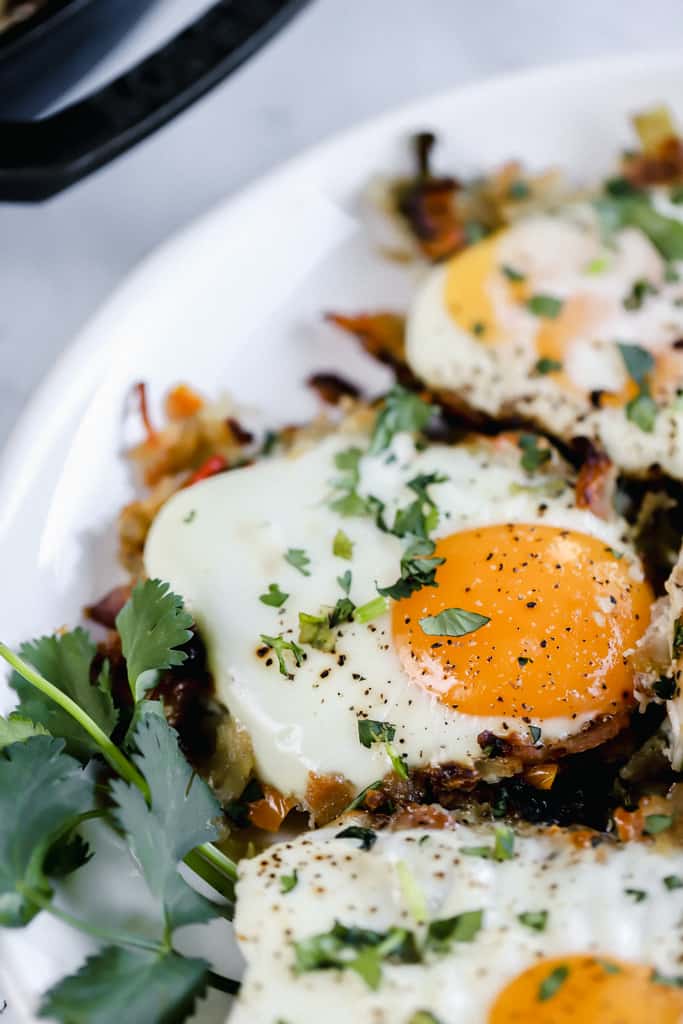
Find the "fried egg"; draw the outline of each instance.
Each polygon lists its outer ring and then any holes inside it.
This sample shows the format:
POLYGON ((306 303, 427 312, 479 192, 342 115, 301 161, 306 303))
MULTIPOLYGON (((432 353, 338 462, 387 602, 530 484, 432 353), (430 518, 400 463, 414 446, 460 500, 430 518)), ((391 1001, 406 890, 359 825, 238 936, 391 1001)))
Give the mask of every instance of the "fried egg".
POLYGON ((534 829, 515 837, 489 826, 458 826, 451 831, 378 832, 370 849, 361 849, 358 838, 340 837, 336 826, 275 847, 240 864, 235 931, 248 967, 230 1024, 273 1024, 277 1021, 373 1024, 559 1024, 569 1020, 582 1024, 679 1024, 683 1019, 683 991, 680 978, 683 955, 683 855, 642 843, 578 845, 572 833, 534 829), (411 933, 395 955, 364 953, 362 928, 376 934, 372 941, 390 950, 394 928, 411 933), (496 861, 494 850, 504 835, 504 850, 496 861))
MULTIPOLYGON (((519 414, 564 440, 585 435, 601 445, 616 464, 629 472, 642 473, 655 464, 676 478, 683 479, 683 284, 642 231, 628 226, 607 242, 596 212, 585 203, 550 214, 531 216, 468 248, 430 272, 414 300, 407 323, 406 360, 416 376, 436 391, 452 394, 471 407, 494 417, 519 414), (633 362, 634 346, 641 350, 633 362)), ((665 213, 681 215, 671 203, 665 213)))
POLYGON ((183 596, 204 639, 218 697, 250 736, 259 780, 305 804, 313 777, 342 777, 355 793, 387 774, 398 757, 407 768, 453 763, 472 768, 487 755, 488 734, 506 738, 543 755, 581 733, 588 747, 595 723, 621 722, 633 703, 633 678, 627 655, 647 626, 653 596, 620 518, 600 519, 588 509, 576 507, 574 491, 553 456, 534 474, 523 468, 516 439, 477 439, 457 445, 417 444, 408 433, 397 434, 386 451, 370 454, 367 435, 339 431, 296 454, 271 457, 180 491, 164 505, 153 524, 144 553, 147 574, 166 580, 183 596), (378 588, 396 583, 407 541, 379 527, 376 515, 341 516, 338 475, 351 450, 356 452, 357 500, 382 509, 384 524, 390 524, 415 501, 416 480, 426 487, 437 565, 434 583, 393 600, 378 596, 378 588), (347 595, 357 610, 317 644, 310 637, 311 622, 347 595), (346 540, 342 558, 336 541, 339 530, 346 540))

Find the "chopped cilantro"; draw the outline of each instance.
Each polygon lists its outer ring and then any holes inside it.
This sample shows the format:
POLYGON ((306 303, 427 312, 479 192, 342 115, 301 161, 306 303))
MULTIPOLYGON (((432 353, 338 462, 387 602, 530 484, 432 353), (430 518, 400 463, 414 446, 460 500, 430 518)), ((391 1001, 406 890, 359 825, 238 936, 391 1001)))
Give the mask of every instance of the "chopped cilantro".
POLYGON ((400 564, 400 576, 396 583, 386 587, 377 587, 380 595, 399 600, 426 586, 436 586, 435 577, 437 567, 444 563, 445 559, 441 557, 431 557, 435 549, 434 543, 428 539, 416 538, 403 553, 400 564))
POLYGON ((330 627, 334 628, 342 623, 347 622, 352 620, 355 612, 355 604, 347 597, 343 597, 338 599, 333 609, 329 614, 329 621, 330 627))
POLYGON ((563 365, 560 361, 547 357, 543 357, 537 361, 534 368, 536 373, 540 375, 545 375, 562 370, 563 365))
POLYGON ((296 973, 325 969, 353 970, 361 976, 370 989, 378 989, 381 979, 381 966, 383 961, 402 963, 415 963, 420 959, 414 934, 408 930, 394 927, 385 932, 345 925, 337 921, 329 932, 315 935, 294 944, 296 973))
POLYGON ((647 296, 656 294, 657 290, 647 279, 639 279, 634 282, 630 291, 623 301, 623 305, 626 310, 633 311, 641 308, 647 296))
POLYGON ((359 839, 361 842, 360 848, 367 851, 371 850, 377 839, 377 833, 372 829, 360 826, 350 826, 336 834, 335 838, 340 838, 359 839))
POLYGON ((310 572, 308 568, 310 564, 310 559, 304 549, 290 548, 285 554, 285 560, 300 572, 303 576, 311 576, 310 572))
POLYGON ((425 896, 414 875, 405 861, 400 860, 395 864, 400 888, 405 902, 414 920, 419 924, 423 923, 427 920, 428 914, 425 896))
POLYGON ((453 942, 472 942, 483 926, 483 910, 474 910, 461 913, 449 918, 431 921, 428 926, 425 942, 426 948, 432 950, 440 952, 447 952, 453 942))
POLYGON ((348 560, 351 560, 353 553, 353 542, 343 530, 339 529, 335 535, 333 542, 333 554, 337 557, 348 560))
POLYGON ((652 973, 651 980, 655 983, 677 988, 683 988, 683 975, 675 976, 669 976, 661 973, 655 969, 652 973))
POLYGON ((350 591, 352 580, 352 575, 350 570, 346 570, 343 575, 337 577, 337 582, 345 594, 348 595, 350 591))
POLYGON ((513 859, 514 855, 514 846, 515 836, 513 830, 505 826, 501 825, 494 828, 494 847, 480 846, 461 847, 460 852, 469 856, 475 856, 500 862, 513 859))
POLYGON ((402 432, 419 433, 424 430, 436 412, 436 408, 425 401, 417 394, 397 385, 386 395, 383 407, 377 417, 369 449, 369 454, 378 454, 387 448, 396 434, 402 432))
POLYGON ((469 612, 459 608, 449 608, 436 615, 423 618, 419 620, 420 627, 426 635, 460 637, 476 631, 490 622, 490 618, 475 612, 469 612))
POLYGON ((542 294, 537 294, 530 297, 526 302, 526 306, 529 311, 536 316, 551 319, 557 318, 561 313, 563 306, 563 301, 553 296, 542 294))
POLYGON ((650 240, 666 260, 674 260, 683 258, 683 225, 680 221, 667 217, 659 212, 651 205, 647 196, 638 194, 626 196, 609 196, 597 200, 595 205, 601 220, 608 233, 612 233, 620 228, 630 226, 641 230, 650 240))
POLYGON ((528 198, 530 194, 530 187, 526 181, 519 179, 510 184, 508 191, 508 198, 518 200, 528 198))
POLYGON ((365 747, 370 748, 375 742, 390 742, 394 739, 396 728, 393 724, 367 719, 362 719, 358 721, 358 735, 360 743, 365 747))
POLYGON ((184 516, 182 520, 183 524, 189 524, 193 522, 197 514, 196 509, 190 509, 188 513, 184 516))
POLYGON ((648 895, 646 891, 634 888, 625 888, 624 890, 625 894, 631 897, 635 903, 639 903, 645 900, 648 895))
POLYGON ((298 643, 305 644, 322 651, 333 652, 335 645, 335 637, 330 622, 329 614, 315 615, 300 611, 299 616, 299 630, 298 643))
POLYGON ((546 1001, 553 997, 564 983, 569 975, 569 966, 562 964, 553 969, 541 983, 538 990, 538 1000, 542 1002, 546 1001))
POLYGON ((408 1022, 408 1024, 443 1024, 431 1011, 425 1010, 417 1010, 412 1016, 408 1022))
POLYGON ((343 813, 362 808, 365 802, 367 795, 371 792, 382 790, 383 785, 382 780, 376 780, 375 782, 371 783, 358 793, 358 794, 344 809, 343 813))
POLYGON ((463 227, 466 243, 470 245, 474 244, 487 236, 489 230, 483 223, 476 221, 466 221, 463 227))
POLYGON ((485 333, 486 329, 486 324, 481 321, 475 321, 472 325, 472 333, 476 336, 481 336, 485 333))
POLYGON ((672 826, 674 820, 672 815, 662 814, 650 814, 645 817, 643 830, 647 834, 652 835, 656 835, 668 829, 672 826))
POLYGON ((422 474, 408 481, 407 485, 416 495, 416 500, 406 507, 397 510, 394 523, 391 532, 397 536, 402 537, 407 535, 427 539, 428 533, 438 524, 438 511, 434 500, 428 492, 428 488, 433 485, 446 482, 448 478, 441 474, 435 472, 428 474, 422 474))
POLYGON ((364 747, 369 748, 375 743, 380 742, 385 744, 386 750, 395 772, 403 779, 408 779, 408 772, 405 764, 392 745, 396 729, 393 724, 367 719, 360 719, 358 723, 358 734, 360 742, 364 747))
POLYGON ((368 623, 386 612, 388 607, 386 598, 383 596, 379 596, 366 603, 357 607, 354 613, 354 620, 362 624, 368 623))
POLYGON ((658 409, 657 405, 650 395, 646 392, 642 392, 626 404, 626 414, 628 419, 636 424, 643 432, 650 433, 654 430, 658 409))
POLYGON ((289 676, 284 654, 291 651, 297 667, 301 665, 305 655, 302 649, 293 641, 287 641, 282 635, 273 637, 261 634, 260 639, 263 644, 274 650, 278 661, 279 669, 280 673, 285 676, 289 676))
POLYGON ((540 932, 545 930, 549 914, 547 910, 541 910, 539 911, 529 911, 518 914, 517 917, 518 921, 526 927, 533 930, 540 932))
POLYGON ((683 888, 683 877, 676 875, 668 875, 663 878, 663 883, 666 888, 671 891, 683 888))
POLYGON ((499 268, 506 278, 512 282, 520 283, 526 280, 526 275, 518 270, 509 265, 504 264, 499 268))
POLYGON ((547 447, 540 447, 538 436, 531 434, 521 434, 518 440, 518 447, 522 450, 522 455, 520 461, 522 468, 529 472, 533 472, 550 460, 552 456, 551 448, 547 447))
POLYGON ((609 261, 604 257, 598 257, 588 262, 584 269, 586 274, 595 275, 603 273, 609 268, 609 261))
POLYGON ((294 869, 291 875, 280 875, 280 891, 282 894, 286 894, 292 891, 298 883, 298 874, 296 869, 294 869))
POLYGON ((639 385, 642 385, 646 377, 652 370, 654 366, 654 360, 652 355, 649 351, 638 345, 623 343, 616 343, 629 376, 639 385))
POLYGON ((622 177, 614 177, 605 181, 605 191, 610 195, 615 197, 634 196, 643 196, 642 190, 633 184, 629 179, 622 177))
POLYGON ((290 595, 282 591, 277 583, 271 583, 268 587, 268 592, 260 595, 259 599, 263 604, 274 607, 281 607, 290 595))

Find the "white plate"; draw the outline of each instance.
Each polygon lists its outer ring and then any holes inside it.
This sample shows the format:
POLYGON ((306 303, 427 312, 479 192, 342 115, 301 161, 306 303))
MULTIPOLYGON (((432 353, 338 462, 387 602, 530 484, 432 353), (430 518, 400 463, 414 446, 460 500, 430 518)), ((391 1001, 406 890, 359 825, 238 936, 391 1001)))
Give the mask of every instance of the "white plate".
MULTIPOLYGON (((323 309, 403 308, 416 270, 381 261, 373 252, 358 214, 360 193, 371 176, 408 169, 406 136, 415 129, 432 128, 443 138, 436 160, 443 169, 466 175, 518 156, 535 168, 558 163, 580 179, 590 180, 612 167, 618 149, 631 143, 627 114, 664 100, 683 122, 683 55, 670 54, 576 64, 512 75, 461 88, 377 119, 309 152, 219 207, 160 249, 131 276, 55 366, 19 423, 0 462, 0 543, 3 571, 2 638, 11 644, 78 620, 80 607, 109 588, 116 577, 113 519, 133 490, 121 451, 133 437, 134 419, 126 415, 131 384, 144 378, 156 400, 171 383, 185 379, 212 394, 228 390, 246 405, 266 410, 265 420, 279 422, 313 414, 317 404, 301 383, 312 369, 336 369, 374 390, 387 383, 386 373, 363 356, 354 343, 321 324, 323 309)), ((88 945, 43 915, 22 932, 0 931, 0 989, 16 1010, 30 1021, 42 989, 76 966, 88 945)), ((139 894, 105 885, 106 851, 69 883, 73 899, 97 904, 119 920, 139 911, 139 894)), ((217 965, 226 971, 238 967, 224 924, 212 925, 217 965)), ((201 1021, 222 1020, 227 1005, 221 996, 202 1007, 201 1021)), ((12 705, 11 691, 0 681, 0 711, 12 705)), ((196 949, 196 932, 186 935, 186 947, 196 949)), ((119 856, 110 839, 110 858, 119 856)))

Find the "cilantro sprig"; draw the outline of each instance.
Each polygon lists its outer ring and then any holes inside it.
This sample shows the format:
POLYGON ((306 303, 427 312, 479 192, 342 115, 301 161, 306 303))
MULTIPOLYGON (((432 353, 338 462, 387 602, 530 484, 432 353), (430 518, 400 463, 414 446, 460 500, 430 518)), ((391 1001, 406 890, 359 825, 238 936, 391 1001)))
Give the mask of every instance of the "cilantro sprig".
POLYGON ((358 724, 358 735, 361 745, 369 749, 376 743, 383 743, 388 757, 396 774, 404 780, 408 778, 408 770, 405 763, 396 750, 393 743, 397 727, 390 723, 369 719, 359 719, 358 724))
POLYGON ((0 644, 0 654, 13 668, 12 682, 20 697, 19 711, 0 721, 0 925, 20 927, 42 910, 106 944, 99 954, 89 959, 77 974, 57 984, 46 996, 40 1012, 66 1023, 78 1019, 117 1024, 123 1011, 133 1020, 184 1020, 208 985, 235 992, 237 983, 214 975, 206 961, 183 958, 172 946, 175 928, 230 913, 237 867, 213 843, 219 834, 220 807, 205 782, 193 773, 158 705, 145 700, 140 678, 182 663, 191 621, 178 597, 157 580, 138 587, 119 617, 129 681, 137 700, 132 723, 120 747, 112 738, 117 720, 109 685, 108 666, 96 659, 96 648, 83 629, 23 645, 21 655, 0 644), (61 909, 53 902, 53 881, 79 867, 93 855, 77 830, 84 820, 107 816, 121 831, 159 907, 158 937, 113 932, 106 922, 82 921, 61 909), (93 780, 80 763, 102 754, 118 777, 111 782, 112 810, 93 808, 93 780), (220 908, 194 890, 177 872, 181 859, 229 902, 220 908))

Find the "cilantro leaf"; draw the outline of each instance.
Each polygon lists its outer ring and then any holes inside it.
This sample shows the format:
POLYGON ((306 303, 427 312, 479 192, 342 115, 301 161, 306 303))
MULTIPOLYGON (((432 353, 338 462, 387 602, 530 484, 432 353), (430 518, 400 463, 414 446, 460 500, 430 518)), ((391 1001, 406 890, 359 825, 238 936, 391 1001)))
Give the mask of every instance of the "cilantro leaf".
POLYGON ((294 943, 295 961, 295 971, 299 973, 331 968, 352 970, 359 974, 370 989, 377 990, 381 980, 381 965, 384 960, 401 963, 416 963, 420 958, 414 934, 406 929, 394 927, 384 932, 344 925, 337 920, 331 930, 294 943))
POLYGON ((289 596, 289 594, 282 591, 277 583, 271 583, 268 587, 268 592, 260 595, 259 599, 263 604, 274 607, 281 607, 285 602, 289 596))
POLYGON ((325 613, 317 615, 299 612, 299 630, 298 643, 306 644, 322 651, 333 652, 335 645, 335 637, 330 624, 329 614, 325 613))
POLYGON ((0 756, 0 924, 9 927, 22 927, 37 913, 38 908, 25 893, 24 889, 32 890, 44 898, 51 894, 44 866, 50 848, 62 834, 70 829, 91 805, 93 784, 77 761, 64 752, 64 741, 41 735, 7 746, 0 756))
MULTIPOLYGON (((81 627, 70 632, 53 636, 45 636, 22 645, 19 654, 60 690, 76 702, 109 737, 118 719, 112 699, 107 662, 93 685, 91 681, 92 663, 97 650, 89 635, 81 627)), ((68 753, 85 761, 99 751, 99 747, 73 717, 26 681, 15 670, 9 680, 21 700, 17 709, 19 715, 45 727, 50 733, 65 740, 68 753)))
POLYGON ((562 964, 552 970, 540 984, 538 990, 538 1000, 542 1002, 548 1000, 554 996, 565 981, 569 974, 569 966, 562 964))
POLYGON ((182 957, 173 952, 163 955, 153 951, 123 949, 109 946, 87 960, 77 973, 61 981, 47 992, 40 1008, 40 1016, 52 1018, 64 1024, 120 1024, 121 1020, 136 1022, 162 1022, 166 1024, 179 1024, 192 1014, 196 1000, 206 992, 209 969, 207 961, 182 957))
POLYGON ((378 593, 382 596, 399 600, 426 586, 436 586, 435 576, 437 567, 444 563, 445 559, 441 557, 430 557, 435 549, 434 543, 428 539, 417 538, 403 553, 400 564, 400 576, 396 583, 386 587, 377 587, 378 593))
POLYGON ((216 823, 221 814, 220 807, 206 783, 195 774, 179 750, 177 736, 162 715, 147 711, 142 716, 133 737, 138 752, 131 757, 148 783, 150 795, 149 807, 139 789, 118 779, 110 784, 116 806, 116 817, 128 836, 129 845, 151 891, 163 907, 166 928, 171 929, 186 924, 205 921, 215 915, 215 906, 193 890, 178 873, 178 863, 193 849, 203 843, 215 840, 220 835, 216 823))
POLYGON ((643 432, 650 433, 654 430, 658 409, 657 405, 651 395, 644 390, 634 398, 627 403, 626 410, 627 419, 636 424, 643 432))
POLYGON ((410 534, 416 537, 427 538, 430 531, 434 529, 438 522, 438 511, 435 503, 428 491, 428 487, 447 481, 447 477, 436 472, 428 474, 421 474, 407 482, 407 486, 417 495, 416 500, 406 507, 397 510, 394 523, 391 532, 400 537, 410 534))
POLYGON ((650 814, 645 816, 643 831, 647 834, 652 835, 656 835, 670 828, 673 824, 674 819, 672 815, 664 814, 650 814))
POLYGON ((530 297, 526 303, 527 309, 533 314, 539 317, 554 319, 558 317, 562 310, 563 306, 563 301, 553 296, 542 294, 537 294, 530 297))
POLYGON ((6 718, 0 717, 0 751, 10 744, 23 741, 31 736, 44 735, 49 735, 48 731, 44 726, 16 713, 12 713, 6 718))
POLYGON ((298 873, 296 869, 294 869, 291 875, 280 875, 280 891, 282 894, 286 894, 292 891, 298 885, 298 873))
POLYGON ((459 608, 449 608, 436 615, 423 618, 419 620, 420 627, 426 635, 460 637, 476 631, 490 622, 490 618, 475 612, 469 612, 459 608))
POLYGON ((515 283, 519 283, 526 280, 526 275, 509 265, 503 264, 500 268, 501 271, 508 280, 515 283))
POLYGON ((624 308, 630 311, 636 310, 641 308, 647 296, 657 293, 657 289, 646 279, 639 279, 634 282, 630 292, 623 301, 624 308))
POLYGON ((358 720, 358 734, 360 742, 364 747, 369 748, 376 742, 390 742, 394 739, 396 728, 393 724, 367 719, 358 720))
POLYGON ((343 530, 339 529, 335 535, 333 542, 333 554, 337 557, 347 560, 352 560, 354 543, 343 530))
POLYGON ((352 574, 350 570, 346 570, 343 575, 337 577, 337 582, 346 595, 348 596, 351 587, 352 581, 352 574))
POLYGON ((171 591, 168 583, 155 579, 135 585, 130 597, 116 618, 116 626, 121 638, 122 649, 126 664, 129 683, 136 700, 141 698, 139 683, 140 678, 146 671, 167 669, 182 664, 187 658, 186 652, 177 649, 191 638, 192 617, 184 609, 182 599, 171 591))
POLYGON ((290 548, 285 554, 285 561, 298 570, 303 576, 310 576, 311 574, 308 568, 310 564, 310 559, 304 549, 290 548))
POLYGON ((305 657, 305 654, 299 645, 293 641, 287 641, 282 635, 275 637, 262 634, 260 636, 261 642, 274 651, 278 660, 279 670, 282 675, 289 677, 290 673, 288 671, 284 655, 284 652, 288 651, 292 653, 297 667, 301 665, 305 657))
POLYGON ((424 430, 436 412, 436 407, 426 402, 417 394, 397 385, 386 395, 383 408, 377 416, 369 448, 369 454, 378 454, 387 448, 395 435, 401 432, 419 433, 424 430))
POLYGON ((529 911, 518 914, 517 918, 521 924, 530 929, 541 932, 545 930, 549 914, 547 910, 542 910, 538 911, 529 911))
POLYGON ((335 835, 335 838, 340 838, 359 839, 361 842, 360 849, 368 851, 372 848, 377 839, 377 834, 373 829, 361 826, 350 826, 335 835))
POLYGON ((654 359, 651 353, 639 345, 623 343, 616 343, 629 376, 639 385, 642 385, 645 378, 652 370, 654 366, 654 359))
POLYGON ((513 859, 515 836, 514 831, 506 826, 501 825, 494 828, 494 847, 484 846, 475 846, 461 847, 460 852, 466 855, 480 857, 484 859, 491 859, 500 862, 513 859))
POLYGON ((520 461, 522 467, 528 472, 534 471, 551 459, 551 451, 549 447, 543 447, 539 446, 538 439, 535 435, 529 434, 521 434, 518 441, 518 446, 522 451, 522 455, 520 461))
POLYGON ((534 369, 537 374, 541 375, 545 375, 562 370, 563 364, 559 361, 549 357, 541 357, 536 363, 534 369))
POLYGON ((431 921, 427 929, 426 942, 426 948, 440 952, 447 952, 453 942, 472 942, 483 926, 483 909, 465 912, 446 919, 436 920, 431 921))

